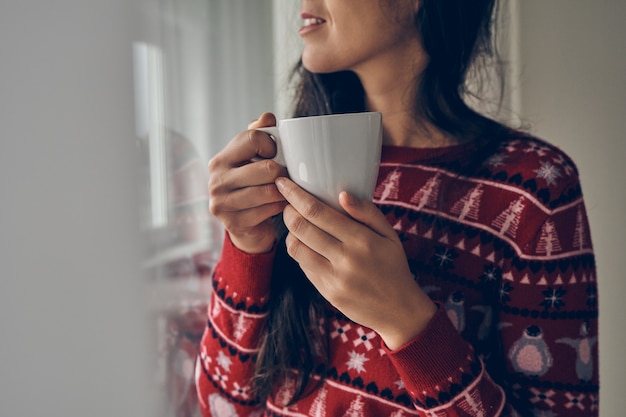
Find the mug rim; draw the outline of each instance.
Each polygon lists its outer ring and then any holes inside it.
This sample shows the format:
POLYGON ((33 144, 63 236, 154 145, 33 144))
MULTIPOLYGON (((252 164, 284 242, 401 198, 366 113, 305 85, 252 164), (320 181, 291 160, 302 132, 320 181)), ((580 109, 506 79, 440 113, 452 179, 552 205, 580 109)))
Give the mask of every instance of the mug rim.
POLYGON ((305 119, 310 120, 322 118, 326 118, 347 117, 345 116, 352 117, 358 117, 378 115, 382 117, 382 113, 377 111, 368 111, 366 112, 360 112, 340 113, 336 113, 323 115, 307 116, 297 117, 282 119, 278 120, 278 123, 282 123, 287 122, 303 120, 305 119))

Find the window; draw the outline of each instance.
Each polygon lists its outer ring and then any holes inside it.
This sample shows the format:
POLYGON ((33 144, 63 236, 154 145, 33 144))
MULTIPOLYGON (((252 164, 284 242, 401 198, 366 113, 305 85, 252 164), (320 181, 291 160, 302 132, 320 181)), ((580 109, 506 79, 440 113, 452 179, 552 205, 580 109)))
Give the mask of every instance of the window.
POLYGON ((198 414, 194 380, 194 367, 199 343, 206 324, 206 311, 212 271, 221 249, 223 230, 208 214, 208 205, 206 164, 233 136, 264 111, 273 111, 283 116, 289 99, 278 92, 286 83, 286 73, 299 54, 296 36, 287 36, 290 20, 297 23, 299 4, 285 0, 163 0, 145 2, 140 12, 143 23, 139 39, 133 46, 137 146, 141 157, 140 180, 142 187, 141 222, 148 242, 144 267, 148 279, 157 350, 154 378, 163 402, 160 408, 165 416, 193 416, 198 414))

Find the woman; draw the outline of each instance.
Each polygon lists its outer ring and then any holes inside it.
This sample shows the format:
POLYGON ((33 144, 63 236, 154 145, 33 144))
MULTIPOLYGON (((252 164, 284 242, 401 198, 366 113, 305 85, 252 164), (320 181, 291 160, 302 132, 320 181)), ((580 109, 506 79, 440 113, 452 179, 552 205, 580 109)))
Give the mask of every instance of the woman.
POLYGON ((490 55, 492 18, 496 0, 303 0, 301 37, 304 41, 295 116, 370 110, 383 112, 384 146, 374 202, 360 201, 344 192, 339 199, 348 217, 331 209, 288 180, 286 171, 271 160, 276 148, 268 135, 253 129, 276 123, 272 114, 264 114, 209 162, 211 211, 226 228, 223 256, 215 271, 208 325, 203 338, 197 372, 199 399, 204 415, 339 416, 597 416, 598 410, 596 269, 576 167, 562 151, 528 135, 513 131, 471 110, 464 102, 466 77, 470 66, 490 55), (282 213, 286 234, 276 227, 274 218, 282 213))

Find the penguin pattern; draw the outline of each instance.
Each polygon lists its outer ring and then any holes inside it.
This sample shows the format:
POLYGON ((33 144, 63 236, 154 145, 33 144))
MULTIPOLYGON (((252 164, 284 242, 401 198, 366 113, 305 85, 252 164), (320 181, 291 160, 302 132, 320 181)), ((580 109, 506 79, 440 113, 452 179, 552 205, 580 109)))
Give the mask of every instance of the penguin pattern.
POLYGON ((542 329, 536 325, 532 325, 527 327, 520 338, 514 343, 509 351, 508 357, 515 371, 531 376, 541 376, 545 374, 553 364, 553 358, 544 339, 542 329))
POLYGON ((458 331, 461 332, 465 329, 465 316, 464 303, 465 299, 463 293, 458 291, 451 294, 445 302, 444 307, 448 316, 450 320, 458 331))
POLYGON ((586 382, 587 381, 591 381, 593 376, 593 363, 592 348, 597 341, 597 337, 588 337, 590 331, 588 322, 583 322, 580 329, 580 338, 577 339, 565 338, 556 339, 556 343, 560 343, 568 345, 576 350, 577 356, 575 369, 579 380, 586 382))
POLYGON ((493 320, 493 308, 488 305, 476 305, 471 308, 471 310, 479 312, 483 314, 483 318, 479 326, 477 336, 478 340, 486 340, 489 336, 491 332, 491 328, 493 320))

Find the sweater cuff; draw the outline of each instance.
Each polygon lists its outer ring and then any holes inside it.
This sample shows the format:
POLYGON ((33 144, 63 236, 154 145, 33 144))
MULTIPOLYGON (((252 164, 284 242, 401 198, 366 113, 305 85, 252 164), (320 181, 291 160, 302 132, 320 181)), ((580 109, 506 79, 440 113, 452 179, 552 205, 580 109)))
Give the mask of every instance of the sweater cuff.
POLYGON ((454 383, 458 384, 468 374, 474 374, 475 370, 471 369, 474 356, 472 348, 460 335, 449 319, 443 306, 439 303, 438 310, 422 333, 402 347, 394 351, 383 346, 400 375, 409 393, 415 398, 422 398, 426 396, 435 396, 442 390, 446 391, 450 384, 454 383))
POLYGON ((276 251, 275 245, 269 252, 260 254, 249 254, 236 247, 232 242, 227 231, 225 235, 221 258, 215 269, 214 281, 213 285, 218 295, 224 299, 230 298, 233 304, 237 306, 243 302, 246 308, 253 306, 262 307, 267 301, 269 293, 274 259, 276 251))

